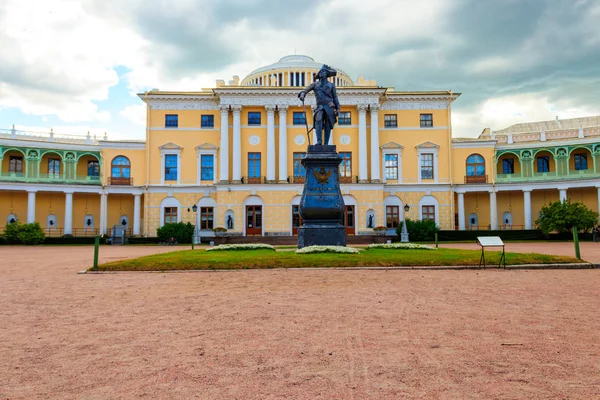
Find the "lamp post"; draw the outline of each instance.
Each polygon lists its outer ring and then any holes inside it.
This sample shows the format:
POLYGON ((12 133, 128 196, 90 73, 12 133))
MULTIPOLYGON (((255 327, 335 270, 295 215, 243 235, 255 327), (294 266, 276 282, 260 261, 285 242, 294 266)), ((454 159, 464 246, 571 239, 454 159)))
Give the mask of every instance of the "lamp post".
POLYGON ((192 239, 192 249, 194 249, 195 239, 197 235, 197 228, 198 230, 197 224, 198 220, 197 216, 197 212, 198 208, 196 204, 195 203, 192 207, 192 211, 195 213, 195 217, 194 232, 192 239))
MULTIPOLYGON (((404 213, 403 218, 403 224, 401 234, 401 243, 405 243, 409 242, 409 235, 407 229, 406 218, 404 213)), ((410 207, 407 203, 404 207, 404 211, 405 213, 409 211, 410 207)))

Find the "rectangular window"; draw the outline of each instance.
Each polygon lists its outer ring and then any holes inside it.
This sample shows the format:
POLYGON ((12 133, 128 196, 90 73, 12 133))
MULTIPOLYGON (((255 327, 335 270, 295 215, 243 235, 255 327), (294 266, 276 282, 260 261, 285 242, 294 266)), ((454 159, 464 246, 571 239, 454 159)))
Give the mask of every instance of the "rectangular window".
POLYGON ((549 172, 549 156, 538 156, 537 159, 537 166, 538 172, 549 172))
POLYGON ((177 207, 165 207, 164 210, 164 222, 165 224, 170 223, 177 223, 177 207))
POLYGON ((575 154, 574 156, 575 166, 575 170, 586 170, 588 169, 587 162, 587 158, 586 154, 575 154))
POLYGON ((204 128, 213 128, 214 126, 214 115, 201 115, 201 127, 204 128))
POLYGON ((248 112, 248 125, 261 125, 261 113, 259 112, 248 112))
POLYGON ((394 229, 398 227, 399 225, 400 217, 399 219, 400 214, 399 213, 399 206, 386 206, 386 227, 389 229, 394 229))
POLYGON ((294 172, 294 178, 304 178, 306 174, 305 168, 302 164, 301 161, 306 157, 306 153, 302 152, 296 152, 293 154, 294 172))
POLYGON ((178 159, 178 155, 170 154, 165 155, 164 178, 165 181, 169 180, 170 181, 176 181, 178 176, 177 165, 178 159))
POLYGON ((387 180, 398 180, 398 154, 385 154, 385 176, 387 180))
POLYGON ((60 159, 57 159, 51 158, 49 159, 48 160, 48 173, 50 176, 54 176, 58 177, 60 174, 60 159))
POLYGON ((305 112, 294 112, 293 115, 293 124, 296 125, 305 125, 306 123, 306 117, 305 112))
POLYGON ((206 155, 202 154, 201 157, 201 180, 214 181, 214 155, 206 155))
POLYGON ((507 158, 503 160, 503 174, 514 174, 514 158, 507 158))
POLYGON ((435 221, 435 206, 422 206, 422 220, 430 220, 435 221))
POLYGON ((388 128, 393 127, 397 127, 397 115, 395 114, 385 114, 384 117, 384 127, 388 128))
POLYGON ((165 127, 178 127, 178 115, 176 114, 169 114, 165 115, 165 127))
POLYGON ((89 178, 90 177, 98 177, 99 175, 99 162, 97 161, 88 161, 88 169, 87 169, 89 178))
POLYGON ((200 210, 200 229, 205 230, 214 228, 214 212, 213 207, 201 207, 200 210))
POLYGON ((433 157, 434 155, 430 153, 423 153, 425 154, 421 154, 421 178, 424 179, 434 179, 433 162, 433 157))
POLYGON ((261 153, 248 153, 248 177, 251 178, 256 179, 260 179, 261 175, 261 153))
POLYGON ((351 112, 347 111, 345 111, 339 113, 338 124, 341 125, 351 125, 351 112))
POLYGON ((23 157, 21 156, 10 156, 9 161, 9 172, 12 173, 22 173, 23 171, 23 157))
POLYGON ((433 127, 433 121, 432 114, 420 114, 420 127, 433 127))
POLYGON ((345 183, 352 183, 352 152, 339 152, 339 155, 342 160, 339 166, 340 182, 345 183))

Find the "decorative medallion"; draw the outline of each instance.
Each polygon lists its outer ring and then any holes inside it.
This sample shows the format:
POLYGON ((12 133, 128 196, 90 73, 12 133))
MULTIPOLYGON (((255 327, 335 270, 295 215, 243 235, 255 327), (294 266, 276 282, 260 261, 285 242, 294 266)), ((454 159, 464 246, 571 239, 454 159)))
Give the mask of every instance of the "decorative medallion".
POLYGON ((326 184, 333 171, 332 169, 326 170, 322 165, 319 170, 314 169, 313 173, 319 184, 324 185, 326 184))
POLYGON ((340 143, 344 145, 346 145, 350 144, 351 140, 350 136, 348 135, 342 135, 340 138, 340 143))
POLYGON ((260 137, 256 135, 253 135, 249 137, 249 143, 254 146, 258 145, 260 142, 260 137))
POLYGON ((304 135, 297 135, 294 139, 295 144, 300 146, 304 144, 306 139, 304 135))

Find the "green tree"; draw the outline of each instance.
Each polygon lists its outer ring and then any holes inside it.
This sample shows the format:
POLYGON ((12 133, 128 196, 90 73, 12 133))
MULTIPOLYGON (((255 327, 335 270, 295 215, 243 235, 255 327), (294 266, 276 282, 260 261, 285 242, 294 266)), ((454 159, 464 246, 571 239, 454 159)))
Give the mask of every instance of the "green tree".
POLYGON ((3 235, 2 235, 5 241, 10 244, 15 244, 19 242, 18 234, 19 234, 21 223, 17 221, 17 222, 10 223, 6 224, 3 235))
POLYGON ((157 235, 161 242, 168 242, 170 238, 174 238, 178 243, 183 244, 187 244, 191 243, 194 230, 194 226, 190 223, 179 222, 177 223, 168 223, 157 229, 157 235))
MULTIPOLYGON (((433 241, 435 238, 435 233, 439 231, 440 227, 436 225, 435 221, 429 220, 416 220, 406 219, 407 229, 409 236, 409 241, 433 241)), ((396 230, 397 235, 401 238, 402 226, 403 222, 400 223, 396 230)))
POLYGON ((45 235, 43 230, 38 222, 33 222, 35 223, 22 224, 19 229, 18 238, 21 243, 28 245, 34 245, 43 243, 45 239, 45 235))
POLYGON ((546 235, 552 232, 564 233, 570 231, 575 225, 579 232, 587 232, 597 224, 598 218, 598 212, 589 209, 583 203, 575 202, 571 202, 566 200, 551 203, 547 206, 542 206, 539 218, 536 223, 541 231, 546 235))

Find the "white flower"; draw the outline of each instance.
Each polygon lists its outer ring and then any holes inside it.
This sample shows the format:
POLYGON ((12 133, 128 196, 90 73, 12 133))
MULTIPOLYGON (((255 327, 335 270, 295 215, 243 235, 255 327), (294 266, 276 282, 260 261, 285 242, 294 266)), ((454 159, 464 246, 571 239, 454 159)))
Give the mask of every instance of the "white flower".
POLYGON ((419 244, 413 243, 394 243, 390 244, 372 244, 368 245, 368 249, 378 248, 385 249, 400 249, 429 250, 436 250, 436 248, 432 246, 428 245, 419 244))
POLYGON ((267 244, 224 244, 226 245, 221 245, 213 247, 206 249, 206 251, 219 251, 240 250, 262 250, 267 249, 275 251, 274 246, 267 244))
POLYGON ((297 255, 298 254, 321 253, 340 253, 353 254, 360 253, 358 249, 352 247, 336 246, 308 246, 301 249, 296 250, 297 255))

